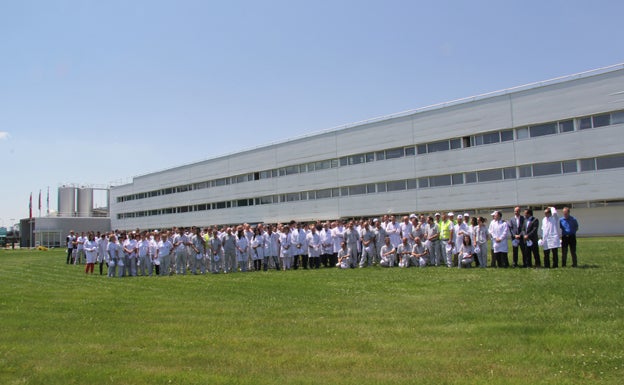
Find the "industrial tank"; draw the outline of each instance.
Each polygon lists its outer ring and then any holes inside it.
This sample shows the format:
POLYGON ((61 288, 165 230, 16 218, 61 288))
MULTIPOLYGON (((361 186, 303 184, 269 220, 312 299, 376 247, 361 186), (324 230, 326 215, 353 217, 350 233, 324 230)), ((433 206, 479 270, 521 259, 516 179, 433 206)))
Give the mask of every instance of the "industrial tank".
POLYGON ((58 188, 58 216, 65 217, 71 217, 75 216, 76 210, 76 187, 71 187, 63 186, 58 188))
POLYGON ((93 209, 93 199, 94 195, 93 192, 93 188, 80 188, 77 195, 78 199, 78 205, 77 203, 78 211, 78 217, 91 217, 93 209))

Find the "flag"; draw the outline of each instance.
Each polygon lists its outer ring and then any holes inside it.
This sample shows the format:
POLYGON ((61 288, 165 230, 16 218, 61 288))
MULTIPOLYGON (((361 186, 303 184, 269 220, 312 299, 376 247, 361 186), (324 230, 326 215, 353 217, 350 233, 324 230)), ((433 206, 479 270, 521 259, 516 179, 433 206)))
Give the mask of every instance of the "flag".
POLYGON ((29 206, 29 219, 32 219, 32 193, 30 193, 29 206))
POLYGON ((39 211, 41 211, 42 206, 42 202, 41 189, 39 192, 38 207, 39 211))

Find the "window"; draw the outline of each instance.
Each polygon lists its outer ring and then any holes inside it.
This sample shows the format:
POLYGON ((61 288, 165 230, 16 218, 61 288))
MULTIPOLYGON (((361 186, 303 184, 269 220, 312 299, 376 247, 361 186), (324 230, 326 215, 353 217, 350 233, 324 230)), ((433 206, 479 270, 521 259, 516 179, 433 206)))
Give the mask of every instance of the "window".
POLYGON ((193 187, 194 190, 203 189, 207 188, 207 182, 201 182, 199 183, 195 183, 193 187))
POLYGON ((172 194, 173 192, 173 188, 166 188, 163 190, 163 194, 165 195, 172 194))
POLYGON ((533 176, 535 177, 548 175, 552 175, 561 174, 561 162, 553 162, 549 163, 533 164, 533 176))
POLYGON ((504 179, 516 179, 516 168, 514 167, 508 167, 510 168, 505 168, 503 169, 503 173, 504 179))
POLYGON ((464 183, 463 174, 459 173, 457 174, 455 174, 451 175, 451 180, 453 185, 457 185, 462 184, 464 183))
POLYGON ((232 177, 233 183, 242 183, 247 181, 247 176, 246 174, 244 175, 239 175, 235 177, 232 177))
POLYGON ((415 179, 408 179, 407 182, 407 188, 408 190, 412 189, 416 189, 417 187, 417 180, 415 179))
POLYGON ((348 157, 341 157, 339 160, 341 168, 342 167, 347 166, 348 164, 348 157))
POLYGON ((618 111, 620 112, 615 112, 611 114, 611 124, 616 125, 614 124, 619 124, 624 123, 624 111, 618 111))
POLYGON ((450 139, 450 148, 453 149, 458 149, 462 148, 462 141, 460 138, 450 139))
POLYGON ((269 170, 264 171, 260 172, 260 179, 267 179, 272 177, 271 175, 271 171, 269 170))
POLYGON ((415 147, 411 146, 412 147, 407 147, 403 150, 405 150, 405 156, 414 156, 416 154, 416 150, 415 147))
POLYGON ((595 128, 600 127, 607 126, 611 124, 611 114, 602 114, 604 115, 599 115, 593 116, 592 121, 593 119, 593 127, 595 128))
POLYGON ((418 178, 418 187, 421 188, 428 188, 429 186, 429 178, 427 177, 421 177, 423 178, 418 178))
POLYGON ((359 195, 366 194, 366 185, 356 185, 358 186, 353 186, 349 187, 349 195, 359 195))
POLYGON ((236 201, 235 200, 236 207, 243 207, 248 206, 248 200, 246 199, 241 199, 236 201))
POLYGON ((595 160, 594 158, 591 158, 587 159, 581 159, 580 162, 581 171, 591 171, 596 170, 595 160))
POLYGON ((472 146, 476 146, 483 145, 483 136, 481 135, 471 136, 472 144, 472 146))
POLYGON ((225 209, 227 205, 226 206, 226 202, 218 202, 215 204, 215 208, 218 209, 225 209))
POLYGON ((529 129, 531 138, 532 137, 536 137, 554 134, 558 133, 557 132, 557 127, 555 123, 547 123, 549 124, 545 124, 533 126, 532 125, 529 129))
POLYGON ((229 178, 220 178, 215 181, 216 186, 226 186, 224 185, 229 184, 229 178))
POLYGON ((384 184, 383 182, 381 183, 377 183, 377 192, 385 192, 387 191, 387 187, 385 182, 384 184))
POLYGON ((315 163, 315 168, 318 172, 318 170, 323 170, 331 168, 331 162, 328 160, 324 160, 326 161, 320 161, 315 163))
POLYGON ((339 160, 337 159, 332 159, 331 162, 331 168, 335 168, 339 167, 339 160))
POLYGON ((381 160, 385 160, 385 152, 383 151, 379 151, 375 153, 376 159, 377 161, 381 160))
POLYGON ((349 191, 348 187, 341 187, 340 190, 340 196, 348 196, 348 189, 349 191))
POLYGON ((573 173, 577 172, 577 162, 576 160, 572 160, 570 161, 566 161, 562 162, 563 169, 563 173, 573 173))
POLYGON ((491 133, 483 134, 483 144, 491 144, 500 142, 500 136, 499 132, 493 132, 495 133, 491 133))
POLYGON ((579 126, 580 130, 588 129, 592 128, 592 121, 590 117, 585 117, 587 118, 581 118, 579 121, 579 126))
POLYGON ((276 169, 272 169, 271 172, 271 177, 273 178, 278 177, 278 170, 276 169))
POLYGON ((477 171, 478 181, 480 182, 484 182, 500 180, 502 179, 502 174, 501 169, 495 169, 491 170, 477 171))
POLYGON ((387 182, 387 192, 404 190, 406 189, 406 182, 405 180, 401 180, 399 181, 395 181, 387 182))
POLYGON ((304 173, 308 172, 307 164, 302 164, 300 165, 299 166, 299 171, 300 173, 304 173))
POLYGON ((332 193, 332 197, 338 197, 340 196, 340 192, 339 188, 332 188, 331 191, 332 193))
POLYGON ((429 181, 430 187, 434 187, 447 186, 451 185, 451 175, 441 175, 439 176, 435 176, 429 177, 429 181))
POLYGON ((417 154, 426 154, 427 152, 427 145, 425 144, 420 144, 418 145, 417 146, 417 154))
POLYGON ((374 184, 366 184, 367 194, 375 193, 376 191, 376 184, 372 183, 374 184))
POLYGON ((620 168, 624 167, 624 155, 616 155, 610 156, 600 157, 596 159, 597 169, 601 170, 605 169, 620 168))
POLYGON ((507 130, 504 130, 500 132, 501 138, 501 142, 510 141, 514 140, 513 139, 513 130, 511 129, 507 130))
POLYGON ((285 173, 286 175, 290 175, 299 173, 299 166, 297 165, 293 166, 289 166, 285 168, 285 173))
POLYGON ((524 127, 516 129, 516 137, 518 140, 522 139, 526 139, 529 136, 528 127, 524 127))
POLYGON ((386 159, 391 159, 403 157, 404 153, 404 152, 403 148, 394 148, 396 149, 392 149, 386 150, 386 159))
POLYGON ((521 178, 525 178, 532 177, 532 169, 530 165, 528 166, 520 166, 519 169, 519 177, 521 178))
POLYGON ((287 193, 289 194, 285 194, 286 202, 289 202, 298 201, 301 199, 300 194, 301 193, 287 193))
POLYGON ((203 211, 207 210, 207 204, 199 204, 201 205, 197 205, 197 211, 203 211))
POLYGON ((315 163, 313 162, 306 165, 308 172, 312 172, 315 171, 315 163))
POLYGON ((370 152, 372 153, 367 153, 366 156, 366 162, 374 162, 375 160, 375 153, 374 153, 370 152))
POLYGON ((451 148, 450 147, 448 139, 443 141, 433 142, 427 144, 427 149, 428 153, 430 153, 442 151, 447 151, 451 148))
POLYGON ((574 131, 574 121, 572 120, 566 120, 568 121, 563 121, 558 123, 559 131, 561 133, 574 131))
POLYGON ((354 155, 349 157, 349 164, 352 165, 360 164, 365 162, 366 161, 365 154, 357 154, 359 155, 354 155))
POLYGON ((324 189, 322 190, 317 190, 316 193, 316 199, 320 199, 331 198, 332 194, 332 190, 330 189, 324 189))
POLYGON ((464 176, 465 183, 476 183, 477 181, 477 176, 476 172, 466 172, 464 176))

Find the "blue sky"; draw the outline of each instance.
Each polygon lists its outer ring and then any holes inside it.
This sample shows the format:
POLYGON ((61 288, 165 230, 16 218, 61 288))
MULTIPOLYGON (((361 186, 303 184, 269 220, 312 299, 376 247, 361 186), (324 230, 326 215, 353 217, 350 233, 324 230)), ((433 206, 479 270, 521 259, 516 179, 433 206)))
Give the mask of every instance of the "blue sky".
POLYGON ((129 180, 134 176, 358 121, 624 62, 622 47, 624 2, 618 1, 340 1, 166 1, 150 0, 114 1, 0 1, 0 161, 3 165, 0 195, 0 227, 28 216, 28 198, 32 191, 36 217, 39 190, 43 190, 43 212, 49 186, 51 209, 56 209, 56 188, 64 183, 105 185, 129 180))

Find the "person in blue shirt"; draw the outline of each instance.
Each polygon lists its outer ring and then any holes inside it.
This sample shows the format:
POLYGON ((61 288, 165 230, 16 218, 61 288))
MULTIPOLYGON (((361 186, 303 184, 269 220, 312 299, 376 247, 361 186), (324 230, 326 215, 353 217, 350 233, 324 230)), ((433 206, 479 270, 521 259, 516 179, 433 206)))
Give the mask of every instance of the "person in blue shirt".
POLYGON ((576 236, 579 226, 578 221, 574 217, 570 215, 570 211, 569 207, 563 207, 563 217, 560 218, 560 227, 562 231, 562 267, 566 266, 568 250, 569 247, 572 258, 572 267, 577 267, 576 236))

